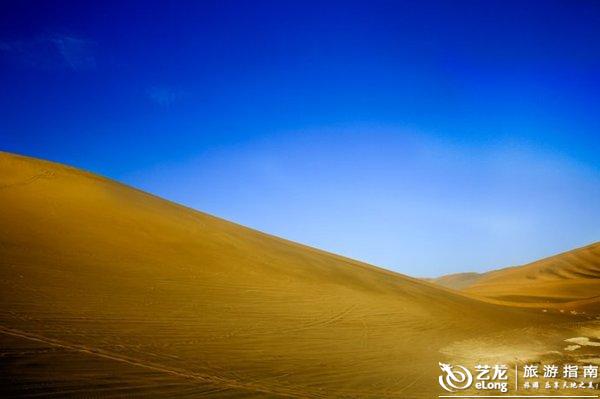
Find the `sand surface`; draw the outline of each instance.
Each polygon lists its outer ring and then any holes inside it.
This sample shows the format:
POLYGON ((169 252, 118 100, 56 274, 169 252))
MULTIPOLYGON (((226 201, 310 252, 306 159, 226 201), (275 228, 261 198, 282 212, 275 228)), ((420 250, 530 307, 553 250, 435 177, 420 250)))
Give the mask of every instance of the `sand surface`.
MULTIPOLYGON (((107 179, 65 166, 0 152, 0 342, 1 392, 7 397, 283 397, 306 398, 432 398, 442 393, 437 383, 440 362, 472 364, 497 361, 513 365, 537 360, 582 361, 600 358, 599 348, 590 344, 570 351, 564 347, 595 341, 600 333, 593 300, 585 296, 586 315, 491 302, 477 294, 459 292, 268 235, 166 201, 107 179), (564 341, 576 337, 578 344, 564 341)), ((594 268, 598 258, 586 255, 594 268)))
POLYGON ((586 309, 592 312, 600 313, 600 242, 543 259, 523 266, 506 268, 485 273, 462 273, 444 276, 431 280, 441 285, 479 296, 509 302, 544 306, 568 310, 586 309))

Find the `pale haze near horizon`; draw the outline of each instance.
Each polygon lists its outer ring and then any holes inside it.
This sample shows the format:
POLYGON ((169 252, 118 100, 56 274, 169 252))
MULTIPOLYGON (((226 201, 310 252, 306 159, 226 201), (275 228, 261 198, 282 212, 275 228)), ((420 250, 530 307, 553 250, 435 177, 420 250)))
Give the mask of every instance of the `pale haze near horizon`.
POLYGON ((402 128, 367 125, 319 128, 276 135, 206 149, 197 156, 144 169, 122 176, 125 182, 176 202, 265 232, 406 274, 426 277, 466 271, 482 271, 525 263, 596 241, 600 235, 600 175, 595 167, 543 146, 513 139, 465 143, 402 128))

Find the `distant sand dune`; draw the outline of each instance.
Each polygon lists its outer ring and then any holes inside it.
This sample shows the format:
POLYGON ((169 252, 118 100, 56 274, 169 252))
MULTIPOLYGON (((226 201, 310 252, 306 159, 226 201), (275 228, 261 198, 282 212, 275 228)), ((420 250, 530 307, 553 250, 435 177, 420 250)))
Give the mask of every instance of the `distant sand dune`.
POLYGON ((600 312, 600 247, 600 243, 595 243, 585 247, 553 256, 519 267, 513 267, 480 274, 474 273, 463 273, 445 276, 432 280, 438 284, 465 292, 489 298, 518 303, 544 303, 554 307, 587 309, 600 312))

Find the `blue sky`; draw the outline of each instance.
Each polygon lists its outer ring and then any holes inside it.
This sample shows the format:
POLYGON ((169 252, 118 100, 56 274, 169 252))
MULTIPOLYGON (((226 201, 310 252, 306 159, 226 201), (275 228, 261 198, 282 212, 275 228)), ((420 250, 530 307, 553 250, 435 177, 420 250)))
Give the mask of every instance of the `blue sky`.
POLYGON ((600 4, 590 1, 568 2, 457 1, 449 2, 265 2, 105 2, 94 4, 2 2, 0 12, 0 147, 4 150, 57 161, 94 171, 203 211, 280 236, 413 275, 428 276, 460 271, 483 270, 522 263, 600 240, 600 4))

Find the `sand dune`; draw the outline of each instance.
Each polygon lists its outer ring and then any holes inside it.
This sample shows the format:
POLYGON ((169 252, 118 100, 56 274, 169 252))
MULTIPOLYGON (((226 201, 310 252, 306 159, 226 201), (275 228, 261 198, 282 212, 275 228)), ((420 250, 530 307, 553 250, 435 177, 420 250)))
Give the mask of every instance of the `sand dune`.
MULTIPOLYGON (((441 392, 437 384, 438 362, 471 362, 498 359, 502 362, 531 360, 565 347, 564 339, 581 336, 578 325, 588 320, 575 315, 504 306, 245 228, 164 200, 98 176, 58 164, 0 152, 0 337, 2 390, 8 396, 103 397, 143 396, 153 397, 429 398, 441 392)), ((591 248, 581 258, 592 259, 598 250, 591 248)), ((592 271, 591 265, 577 270, 592 271)))
POLYGON ((466 292, 491 298, 507 301, 529 303, 555 303, 555 307, 570 302, 574 304, 585 304, 589 309, 600 300, 600 243, 595 243, 590 245, 550 257, 519 267, 513 267, 480 274, 474 273, 464 273, 446 276, 433 280, 439 284, 466 292))
POLYGON ((448 288, 459 290, 466 288, 474 284, 484 276, 484 274, 472 272, 466 272, 464 273, 456 273, 442 276, 435 278, 425 279, 427 280, 448 288))

